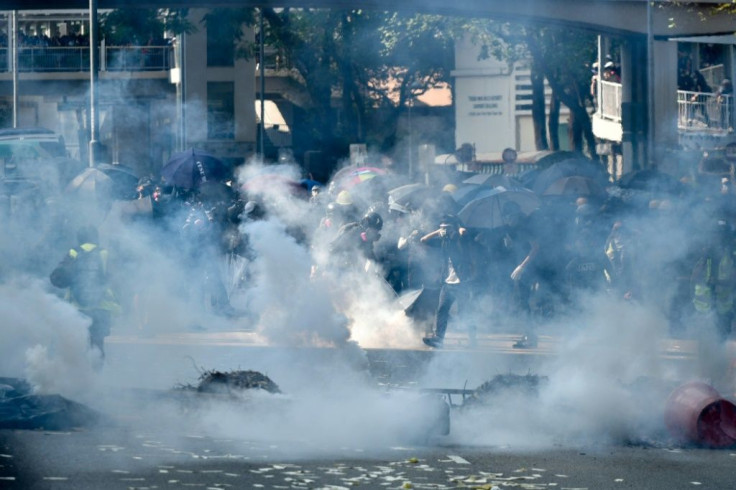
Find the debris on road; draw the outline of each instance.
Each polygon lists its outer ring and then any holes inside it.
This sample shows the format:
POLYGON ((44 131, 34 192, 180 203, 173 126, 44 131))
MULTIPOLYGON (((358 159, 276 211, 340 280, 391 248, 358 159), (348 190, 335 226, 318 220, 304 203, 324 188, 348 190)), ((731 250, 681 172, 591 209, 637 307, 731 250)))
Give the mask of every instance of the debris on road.
POLYGON ((57 394, 34 394, 32 386, 23 379, 13 378, 0 378, 0 429, 25 429, 64 430, 92 425, 98 423, 101 419, 101 414, 80 403, 72 401, 57 394))
POLYGON ((263 390, 273 394, 280 394, 281 390, 276 383, 272 381, 269 377, 259 372, 250 370, 244 371, 240 370, 236 371, 224 372, 213 370, 201 373, 198 385, 194 386, 190 385, 183 385, 178 388, 182 390, 193 391, 200 393, 223 394, 232 394, 241 393, 246 390, 263 390))

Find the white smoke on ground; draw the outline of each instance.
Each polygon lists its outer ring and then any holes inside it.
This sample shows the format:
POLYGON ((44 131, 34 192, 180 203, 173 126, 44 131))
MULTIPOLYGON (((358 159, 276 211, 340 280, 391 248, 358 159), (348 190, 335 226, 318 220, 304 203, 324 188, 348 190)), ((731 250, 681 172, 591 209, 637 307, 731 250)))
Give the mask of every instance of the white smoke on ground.
MULTIPOLYGON (((491 392, 482 397, 485 402, 455 416, 452 439, 473 444, 536 448, 557 445, 604 445, 646 441, 662 441, 666 436, 663 416, 668 394, 679 382, 690 377, 685 368, 663 358, 663 339, 667 334, 668 323, 661 314, 637 303, 605 296, 583 298, 584 309, 576 314, 556 320, 555 324, 544 325, 539 333, 552 332, 560 339, 551 358, 522 373, 541 377, 538 392, 521 394, 518 390, 491 392)), ((487 380, 505 373, 500 370, 487 376, 487 380)))
POLYGON ((93 367, 99 360, 97 353, 89 350, 87 332, 89 321, 72 306, 50 292, 48 287, 37 279, 25 276, 16 278, 0 285, 0 311, 2 311, 3 339, 0 355, 2 362, 2 376, 26 378, 39 393, 65 393, 69 396, 80 396, 95 378, 93 367))

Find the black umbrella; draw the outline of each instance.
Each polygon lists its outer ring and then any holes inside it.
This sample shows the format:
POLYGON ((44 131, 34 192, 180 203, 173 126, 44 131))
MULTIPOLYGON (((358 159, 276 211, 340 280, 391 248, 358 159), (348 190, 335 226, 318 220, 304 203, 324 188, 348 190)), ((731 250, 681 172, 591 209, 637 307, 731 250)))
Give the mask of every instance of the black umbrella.
POLYGON ((583 158, 576 158, 555 163, 548 168, 540 172, 534 181, 532 188, 537 194, 542 195, 551 184, 565 177, 579 176, 592 179, 602 186, 605 186, 607 182, 607 176, 601 165, 591 160, 583 158))
POLYGON ((101 163, 96 165, 96 168, 101 171, 106 175, 111 178, 113 193, 118 197, 125 199, 132 199, 136 197, 136 189, 140 180, 134 171, 130 168, 123 165, 101 163))
POLYGON ((477 174, 462 181, 465 184, 472 184, 485 185, 491 187, 502 187, 509 188, 522 187, 521 181, 515 178, 505 174, 477 174))
POLYGON ((388 193, 388 202, 389 208, 405 212, 419 209, 427 201, 436 195, 436 190, 424 184, 418 183, 404 185, 391 189, 388 193))
POLYGON ((606 194, 604 187, 595 179, 588 177, 573 175, 574 176, 561 177, 546 187, 542 193, 543 196, 559 196, 582 197, 603 198, 606 194))
POLYGON ((620 188, 656 192, 660 192, 672 194, 678 194, 683 191, 684 185, 675 177, 671 175, 655 169, 645 169, 624 174, 617 183, 620 188))
POLYGON ((99 169, 93 167, 89 167, 73 178, 64 190, 67 194, 76 196, 82 198, 93 198, 101 200, 105 200, 112 197, 113 185, 113 181, 109 176, 99 169))
POLYGON ((201 183, 211 181, 219 181, 227 179, 230 175, 230 167, 221 160, 213 155, 202 150, 196 149, 191 149, 184 152, 177 153, 172 156, 161 171, 161 176, 165 183, 171 185, 185 189, 197 189, 201 183))
POLYGON ((518 204, 524 214, 528 215, 540 206, 540 198, 530 190, 522 188, 511 189, 499 188, 487 189, 476 198, 468 203, 457 214, 465 226, 476 228, 486 228, 493 229, 503 225, 503 208, 506 203, 511 202, 518 204))
POLYGON ((478 184, 464 184, 452 193, 452 197, 460 207, 464 206, 474 199, 478 194, 493 189, 490 186, 478 184))

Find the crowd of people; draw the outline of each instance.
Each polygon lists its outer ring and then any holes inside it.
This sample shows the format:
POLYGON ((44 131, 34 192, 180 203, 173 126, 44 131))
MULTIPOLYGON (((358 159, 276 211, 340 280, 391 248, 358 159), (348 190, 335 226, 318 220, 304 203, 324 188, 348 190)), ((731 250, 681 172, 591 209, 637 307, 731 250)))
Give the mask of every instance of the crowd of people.
MULTIPOLYGON (((416 184, 401 176, 383 174, 361 183, 332 182, 328 187, 310 180, 291 181, 279 191, 304 209, 303 219, 287 224, 287 232, 312 255, 312 279, 354 274, 380 278, 397 297, 416 292, 404 311, 425 327, 424 343, 432 348, 442 348, 448 327, 466 331, 471 344, 476 342, 476 331, 492 329, 494 324, 512 319, 524 329, 514 348, 535 348, 539 326, 554 318, 579 312, 597 294, 651 306, 669 320, 672 335, 684 334, 694 325, 711 324, 722 341, 730 335, 736 301, 736 195, 731 179, 682 182, 650 168, 650 178, 627 188, 609 183, 606 193, 576 191, 538 195, 539 205, 529 212, 499 187, 499 220, 488 226, 469 226, 463 222, 462 199, 471 185, 493 189, 489 184, 464 184, 460 172, 432 185, 416 184), (410 199, 393 199, 392 190, 407 186, 416 188, 410 199)), ((280 219, 271 202, 231 181, 213 182, 186 190, 143 179, 138 188, 138 199, 152 202, 148 212, 136 216, 167 237, 167 246, 188 266, 187 295, 217 315, 232 318, 243 314, 229 303, 235 287, 248 287, 247 267, 225 273, 219 265, 223 257, 236 257, 243 263, 257 261, 243 224, 259 220, 280 219)), ((106 257, 87 260, 103 251, 93 230, 82 227, 77 245, 63 254, 63 259, 51 277, 56 286, 68 288, 71 300, 94 319, 90 343, 103 351, 101 338, 109 332, 110 314, 131 304, 136 292, 123 292, 116 302, 105 292, 84 303, 78 297, 91 289, 108 290, 106 257), (76 279, 69 266, 84 263, 76 279)), ((506 179, 531 194, 535 175, 506 179)))

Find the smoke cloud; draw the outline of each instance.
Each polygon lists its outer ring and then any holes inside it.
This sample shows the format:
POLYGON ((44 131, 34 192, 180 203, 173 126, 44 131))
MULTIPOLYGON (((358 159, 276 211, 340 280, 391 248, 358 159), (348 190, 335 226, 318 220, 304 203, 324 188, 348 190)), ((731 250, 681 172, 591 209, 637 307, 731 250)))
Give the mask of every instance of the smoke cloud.
MULTIPOLYGON (((175 213, 168 222, 153 223, 145 202, 107 201, 97 193, 70 196, 61 189, 46 191, 44 205, 2 215, 4 229, 13 231, 1 237, 0 311, 4 339, 0 348, 0 375, 27 378, 39 393, 60 393, 116 415, 135 406, 140 424, 187 420, 206 433, 264 440, 316 440, 325 452, 347 446, 378 447, 406 442, 426 443, 445 407, 439 397, 420 392, 420 388, 475 388, 499 374, 532 374, 546 377, 535 396, 522 393, 499 393, 480 405, 453 410, 450 442, 535 447, 557 444, 607 444, 661 437, 664 397, 676 383, 695 378, 711 381, 722 391, 734 389, 724 379, 732 353, 715 338, 714 327, 690 315, 683 303, 691 298, 674 295, 675 274, 688 274, 693 259, 711 236, 701 232, 697 218, 682 220, 683 209, 660 208, 618 214, 635 237, 642 292, 635 300, 624 299, 622 292, 580 296, 575 307, 538 322, 536 330, 552 355, 493 355, 461 349, 432 353, 411 390, 386 389, 370 377, 367 349, 424 350, 421 338, 434 320, 407 316, 379 263, 364 268, 365 259, 357 249, 350 255, 356 268, 336 270, 329 244, 336 230, 319 229, 324 209, 309 202, 299 182, 303 176, 294 162, 270 166, 253 160, 240 167, 231 187, 246 191, 246 199, 258 207, 261 216, 242 215, 236 236, 247 243, 247 257, 208 256, 221 274, 236 315, 218 315, 208 297, 203 299, 201 271, 189 252, 181 249, 179 240, 185 216, 175 213), (104 367, 98 371, 99 355, 88 348, 87 328, 91 322, 48 283, 49 272, 74 244, 75 229, 84 223, 98 226, 102 243, 111 253, 111 267, 123 312, 115 322, 104 367), (250 369, 264 372, 282 387, 283 395, 249 393, 241 405, 215 401, 198 403, 194 421, 180 412, 174 396, 167 404, 138 393, 131 395, 128 389, 170 390, 177 383, 192 383, 207 369, 221 370, 250 369), (686 348, 699 345, 698 362, 674 362, 662 356, 663 343, 674 323, 683 325, 681 344, 686 348), (249 337, 258 347, 214 346, 203 339, 228 333, 249 337), (684 272, 673 269, 685 263, 684 272)), ((501 299, 483 298, 466 310, 452 310, 447 342, 466 343, 466 325, 475 323, 480 335, 520 335, 531 320, 508 313, 501 299)), ((421 216, 404 221, 390 214, 377 190, 361 184, 351 189, 358 218, 373 205, 386 220, 381 246, 393 246, 399 236, 432 231, 437 224, 435 217, 421 216)), ((437 258, 415 250, 430 265, 437 258)))

